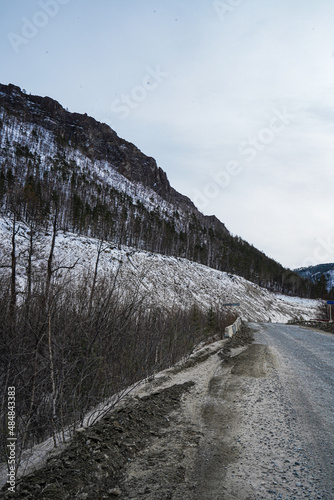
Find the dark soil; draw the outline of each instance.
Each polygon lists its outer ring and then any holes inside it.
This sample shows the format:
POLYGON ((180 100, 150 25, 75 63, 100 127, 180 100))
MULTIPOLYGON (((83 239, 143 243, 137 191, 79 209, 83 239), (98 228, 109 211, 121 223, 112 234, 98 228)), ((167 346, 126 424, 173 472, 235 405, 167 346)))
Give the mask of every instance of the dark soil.
POLYGON ((170 425, 168 415, 180 406, 182 395, 191 389, 194 383, 188 382, 181 385, 176 385, 140 399, 135 399, 125 407, 114 412, 100 421, 92 427, 78 432, 65 451, 56 457, 50 459, 44 468, 23 478, 17 482, 15 494, 7 491, 7 484, 2 491, 2 498, 54 500, 79 499, 97 500, 107 498, 122 498, 122 491, 119 486, 122 482, 124 468, 135 456, 141 450, 148 445, 150 439, 159 434, 162 430, 170 425))
MULTIPOLYGON (((203 406, 200 417, 201 426, 184 418, 182 406, 187 396, 196 400, 197 386, 190 392, 195 383, 191 381, 166 388, 140 398, 134 398, 115 410, 90 428, 78 431, 65 450, 49 459, 46 466, 17 481, 15 495, 7 491, 7 484, 3 489, 1 498, 56 500, 76 499, 93 500, 118 498, 125 500, 129 499, 162 500, 172 499, 193 500, 194 491, 200 495, 199 482, 207 486, 207 479, 214 480, 216 473, 221 476, 221 467, 225 467, 235 459, 235 446, 225 442, 219 443, 226 432, 226 422, 233 422, 234 414, 224 402, 234 388, 226 384, 226 368, 230 365, 236 375, 264 376, 255 372, 256 363, 253 358, 265 358, 266 353, 250 352, 248 348, 237 356, 229 357, 232 349, 253 343, 253 332, 244 324, 239 332, 226 342, 223 349, 219 354, 223 361, 221 371, 211 380, 206 398, 216 403, 203 406), (202 432, 206 428, 209 433, 208 443, 202 432), (214 435, 217 445, 211 443, 214 435)), ((173 375, 205 362, 213 353, 202 350, 172 371, 173 375)), ((164 377, 159 383, 170 377, 164 377)))

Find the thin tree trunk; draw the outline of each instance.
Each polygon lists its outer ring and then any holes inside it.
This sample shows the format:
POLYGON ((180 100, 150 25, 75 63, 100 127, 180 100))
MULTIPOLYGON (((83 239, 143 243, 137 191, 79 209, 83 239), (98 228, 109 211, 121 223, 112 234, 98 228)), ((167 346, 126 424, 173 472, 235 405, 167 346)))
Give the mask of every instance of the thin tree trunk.
POLYGON ((49 256, 47 264, 47 268, 46 287, 45 295, 46 303, 49 301, 49 297, 50 289, 52 274, 52 267, 54 252, 55 245, 57 232, 58 209, 59 208, 55 208, 55 213, 53 225, 53 232, 50 250, 49 256))
POLYGON ((30 403, 28 412, 25 426, 22 439, 20 451, 18 455, 16 467, 18 469, 19 466, 21 461, 21 457, 24 450, 25 444, 27 438, 29 427, 30 421, 32 417, 33 412, 33 408, 35 400, 36 389, 37 371, 37 362, 38 348, 38 344, 35 349, 34 366, 33 382, 32 387, 30 399, 30 403))
POLYGON ((56 419, 56 389, 55 378, 53 358, 52 348, 52 344, 51 321, 51 314, 49 309, 48 318, 48 328, 49 332, 48 339, 49 354, 50 368, 50 373, 52 388, 52 431, 54 444, 55 448, 57 446, 55 425, 56 419))
POLYGON ((16 216, 14 212, 13 219, 12 241, 11 260, 11 288, 10 311, 10 316, 11 320, 15 320, 15 315, 17 299, 16 280, 16 266, 17 262, 16 257, 16 236, 17 232, 16 227, 16 216))
POLYGON ((88 316, 90 317, 92 309, 92 304, 96 285, 98 270, 99 263, 101 252, 102 252, 103 240, 99 241, 97 256, 95 264, 95 268, 94 273, 92 286, 89 301, 88 316))
POLYGON ((26 320, 28 320, 29 316, 31 299, 32 291, 32 264, 33 246, 33 242, 34 234, 32 229, 30 227, 29 244, 28 262, 27 269, 27 289, 26 310, 26 320))

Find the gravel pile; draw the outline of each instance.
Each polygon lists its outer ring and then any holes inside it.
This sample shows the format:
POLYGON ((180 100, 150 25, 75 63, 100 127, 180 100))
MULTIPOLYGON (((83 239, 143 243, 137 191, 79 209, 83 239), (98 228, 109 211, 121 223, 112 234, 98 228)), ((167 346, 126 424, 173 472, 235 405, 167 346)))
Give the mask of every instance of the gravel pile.
POLYGON ((119 486, 122 480, 125 465, 132 460, 137 453, 147 445, 152 437, 170 425, 168 415, 180 406, 181 396, 194 385, 191 381, 180 385, 176 385, 128 403, 126 407, 120 409, 107 416, 92 427, 78 432, 65 451, 58 456, 49 460, 46 467, 18 481, 15 495, 7 491, 7 486, 3 487, 2 494, 4 499, 40 499, 47 500, 86 499, 121 498, 122 492, 119 486))

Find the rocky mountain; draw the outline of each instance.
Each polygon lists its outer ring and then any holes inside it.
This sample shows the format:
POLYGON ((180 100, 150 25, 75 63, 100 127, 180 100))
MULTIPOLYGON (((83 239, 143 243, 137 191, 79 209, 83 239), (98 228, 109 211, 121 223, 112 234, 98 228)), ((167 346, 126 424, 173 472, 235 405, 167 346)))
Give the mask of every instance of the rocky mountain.
MULTIPOLYGON (((27 95, 18 88, 10 85, 0 87, 0 367, 0 385, 15 387, 15 408, 17 465, 28 449, 48 439, 56 446, 72 436, 90 414, 93 420, 105 414, 105 401, 117 401, 136 384, 186 358, 198 344, 223 337, 226 326, 233 323, 237 315, 259 321, 282 321, 301 316, 307 319, 318 314, 319 302, 277 293, 312 295, 311 282, 286 269, 240 238, 232 236, 217 218, 203 216, 189 199, 176 192, 170 185, 165 172, 133 145, 121 139, 107 126, 87 116, 67 112, 53 99, 27 95)), ((0 420, 3 429, 8 428, 8 394, 4 392, 0 402, 0 420)), ((8 463, 7 433, 0 433, 0 463, 8 463)))
POLYGON ((134 145, 122 139, 108 126, 86 115, 68 112, 57 102, 49 97, 28 95, 15 85, 0 85, 0 202, 2 215, 15 214, 16 219, 45 226, 56 223, 59 229, 140 249, 189 259, 216 269, 237 274, 274 291, 310 296, 310 288, 304 279, 287 270, 239 237, 232 236, 223 224, 214 216, 208 217, 200 213, 190 199, 184 196, 171 187, 166 174, 156 163, 154 159, 145 155, 134 145))
MULTIPOLYGON (((80 150, 86 157, 93 161, 107 161, 119 173, 131 181, 140 183, 144 186, 152 189, 167 202, 173 204, 178 208, 196 213, 196 216, 201 216, 192 201, 179 193, 171 187, 166 174, 156 163, 154 159, 143 154, 135 145, 120 138, 107 124, 101 123, 86 114, 71 113, 67 111, 56 101, 48 97, 43 97, 24 94, 19 87, 12 85, 5 86, 0 84, 0 90, 1 106, 4 111, 22 122, 37 125, 54 134, 56 140, 60 146, 69 144, 73 148, 80 150)), ((217 218, 214 222, 222 231, 226 231, 225 227, 217 218)), ((212 224, 212 219, 203 217, 203 221, 207 220, 207 226, 212 224)))

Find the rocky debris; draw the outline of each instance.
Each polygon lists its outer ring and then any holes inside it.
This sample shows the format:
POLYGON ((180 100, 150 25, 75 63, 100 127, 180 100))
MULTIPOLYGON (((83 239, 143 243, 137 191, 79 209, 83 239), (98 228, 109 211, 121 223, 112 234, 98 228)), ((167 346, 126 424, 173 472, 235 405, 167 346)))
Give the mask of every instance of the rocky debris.
POLYGON ((139 399, 134 399, 123 408, 116 410, 102 419, 92 427, 78 432, 64 452, 48 461, 44 468, 19 480, 16 486, 16 494, 9 493, 6 484, 2 491, 3 498, 52 500, 81 499, 123 498, 121 485, 125 467, 149 442, 152 437, 159 435, 170 425, 169 415, 180 406, 180 402, 183 394, 190 390, 194 383, 188 382, 170 387, 139 399))
POLYGON ((305 321, 296 321, 298 320, 289 322, 289 324, 298 325, 303 327, 306 328, 314 330, 320 330, 325 332, 334 334, 334 323, 328 323, 324 322, 324 323, 319 322, 305 321))
POLYGON ((171 424, 162 434, 155 436, 150 445, 139 453, 135 461, 127 463, 123 484, 121 483, 122 493, 122 500, 138 499, 149 500, 163 500, 181 498, 188 499, 189 492, 193 492, 197 484, 190 475, 192 459, 187 461, 187 457, 196 455, 201 437, 199 430, 184 419, 179 419, 180 415, 176 415, 170 419, 171 424))
POLYGON ((219 354, 222 360, 230 356, 231 350, 239 347, 243 347, 251 344, 254 340, 253 330, 243 323, 239 331, 232 337, 228 339, 223 348, 219 354))

